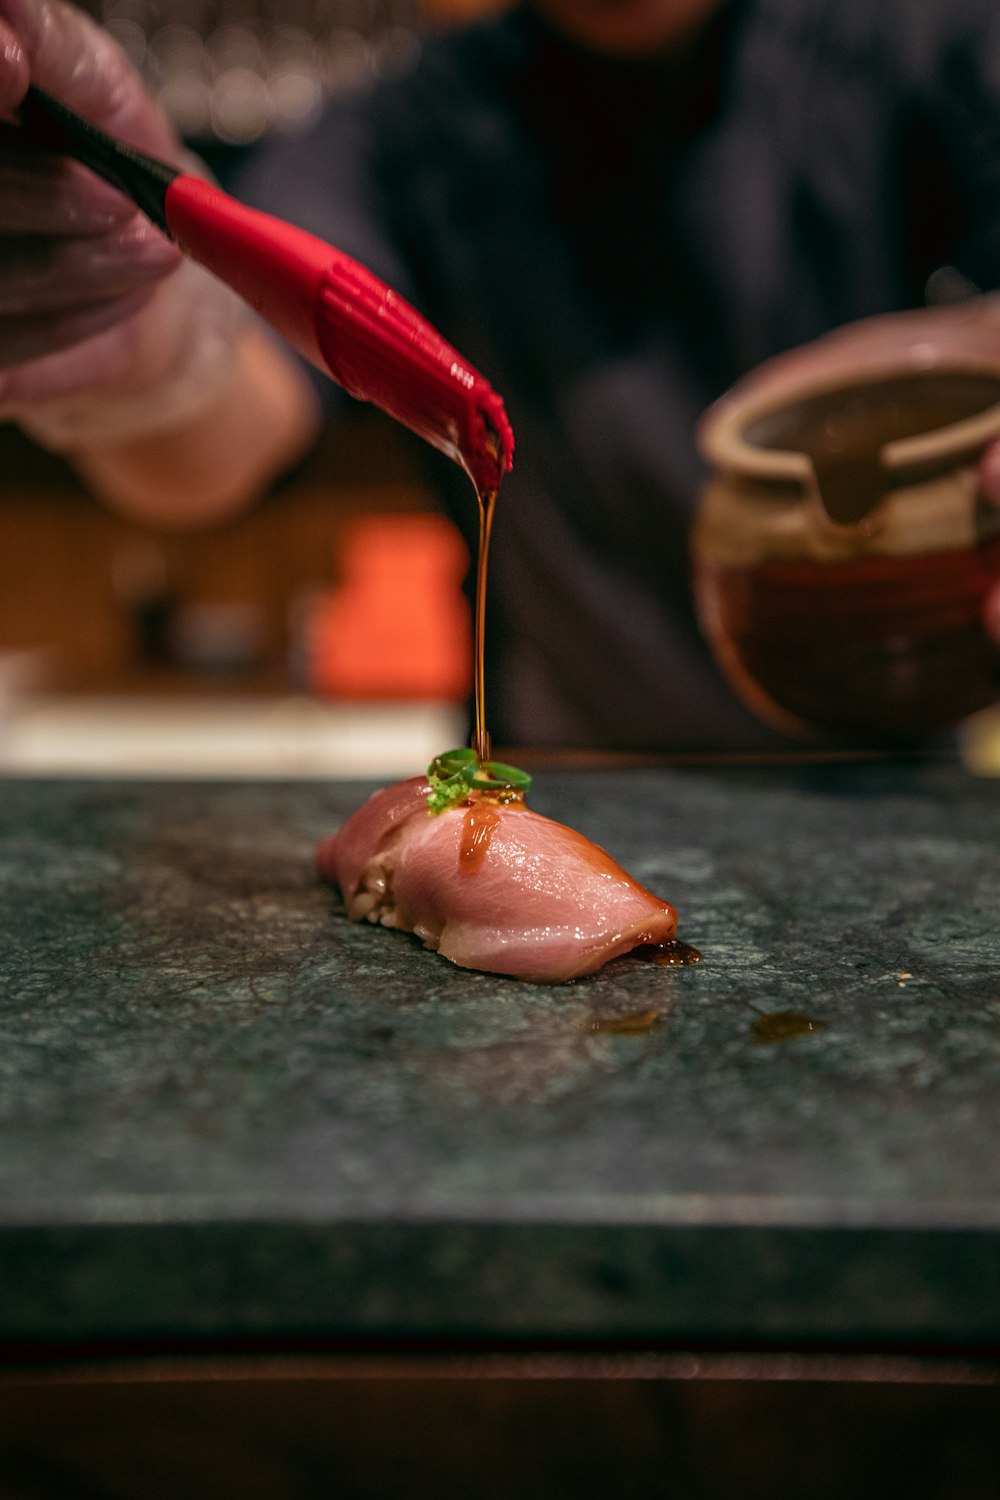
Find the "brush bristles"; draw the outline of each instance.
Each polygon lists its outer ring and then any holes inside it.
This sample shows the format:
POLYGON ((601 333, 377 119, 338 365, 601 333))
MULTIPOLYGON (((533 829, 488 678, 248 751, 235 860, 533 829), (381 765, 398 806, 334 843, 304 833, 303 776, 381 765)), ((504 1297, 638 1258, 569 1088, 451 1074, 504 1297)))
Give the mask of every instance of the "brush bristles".
POLYGON ((340 259, 332 265, 319 294, 316 311, 316 339, 333 378, 352 395, 376 405, 466 468, 480 492, 495 490, 512 461, 513 439, 502 401, 485 380, 462 359, 408 303, 355 263, 340 259))

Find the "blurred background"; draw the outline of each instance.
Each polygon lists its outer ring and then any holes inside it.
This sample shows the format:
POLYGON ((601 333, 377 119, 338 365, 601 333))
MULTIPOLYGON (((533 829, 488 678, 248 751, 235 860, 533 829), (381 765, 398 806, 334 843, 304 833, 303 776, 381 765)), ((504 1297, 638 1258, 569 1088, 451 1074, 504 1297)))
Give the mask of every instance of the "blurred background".
MULTIPOLYGON (((399 431, 380 412, 363 410, 253 509, 234 522, 207 531, 164 535, 121 520, 91 498, 62 462, 42 452, 11 425, 0 425, 0 772, 9 774, 210 775, 390 775, 410 773, 445 746, 465 737, 471 656, 469 612, 460 588, 468 559, 458 533, 432 510, 399 431)), ((326 97, 355 93, 415 66, 425 34, 497 8, 495 0, 93 0, 85 6, 118 38, 186 138, 224 182, 260 137, 307 128, 326 97)))
MULTIPOLYGON (((112 514, 88 495, 64 463, 38 449, 14 427, 0 424, 0 775, 390 776, 406 774, 466 735, 471 653, 470 615, 460 586, 468 562, 458 533, 434 511, 399 429, 378 411, 362 410, 239 520, 209 530, 180 534, 147 531, 112 514)), ((327 97, 353 94, 415 67, 427 34, 500 8, 504 0, 89 0, 88 9, 117 37, 185 137, 224 183, 261 137, 306 129, 327 97)), ((1000 774, 1000 716, 990 710, 965 728, 965 758, 979 773, 1000 774)))

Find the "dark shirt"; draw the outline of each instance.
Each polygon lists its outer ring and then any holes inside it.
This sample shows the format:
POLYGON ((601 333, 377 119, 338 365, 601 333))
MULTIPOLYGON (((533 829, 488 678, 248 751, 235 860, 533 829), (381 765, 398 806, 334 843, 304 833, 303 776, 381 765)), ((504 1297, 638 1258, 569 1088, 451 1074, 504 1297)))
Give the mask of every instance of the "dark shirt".
MULTIPOLYGON (((489 598, 489 720, 497 742, 657 750, 750 749, 783 743, 739 704, 713 663, 696 626, 689 581, 688 532, 704 470, 692 438, 699 413, 759 361, 853 319, 922 304, 932 273, 946 265, 983 290, 1000 280, 1000 11, 995 0, 730 0, 681 56, 629 65, 592 57, 557 38, 526 10, 428 41, 416 71, 353 103, 331 107, 310 135, 263 152, 241 190, 253 201, 316 232, 368 264, 414 303, 504 395, 516 438, 515 468, 502 489, 494 532, 489 598)), ((469 483, 455 466, 426 449, 429 474, 448 511, 472 541, 477 511, 469 483)))

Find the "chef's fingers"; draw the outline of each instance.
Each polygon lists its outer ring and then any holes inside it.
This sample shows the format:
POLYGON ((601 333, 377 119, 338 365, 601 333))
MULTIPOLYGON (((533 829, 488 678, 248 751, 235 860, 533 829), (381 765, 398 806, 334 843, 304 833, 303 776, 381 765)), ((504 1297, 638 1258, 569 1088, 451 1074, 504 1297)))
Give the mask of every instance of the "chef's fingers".
POLYGON ((34 147, 24 141, 23 134, 17 127, 0 125, 0 235, 42 234, 62 236, 104 233, 129 219, 137 211, 130 200, 81 165, 34 147))
POLYGON ((1000 441, 988 448, 980 461, 979 477, 981 491, 985 498, 1000 506, 1000 441))
POLYGON ((99 25, 81 10, 60 0, 0 0, 0 24, 4 25, 11 59, 6 68, 5 108, 18 104, 29 79, 89 120, 144 151, 176 161, 182 148, 121 48, 99 25))
POLYGON ((10 413, 13 407, 52 399, 91 383, 107 381, 107 370, 97 362, 70 359, 69 354, 74 347, 98 333, 130 318, 150 301, 156 290, 154 283, 121 296, 94 303, 76 309, 29 317, 4 319, 0 359, 0 416, 10 413), (33 370, 26 367, 33 361, 46 368, 33 370))
POLYGON ((0 363, 10 363, 8 320, 42 317, 61 309, 72 309, 94 302, 107 302, 169 274, 180 262, 179 252, 138 213, 127 224, 110 234, 64 239, 30 236, 0 239, 0 363))
MULTIPOLYGON (((979 474, 981 492, 984 497, 1000 507, 1000 442, 996 442, 986 451, 981 460, 979 474)), ((986 629, 1000 650, 1000 582, 997 582, 987 595, 983 609, 983 618, 986 629)))
POLYGON ((14 30, 0 17, 0 114, 6 114, 22 98, 28 83, 30 74, 28 60, 21 42, 14 30))
MULTIPOLYGON (((1000 443, 994 443, 979 461, 979 489, 995 505, 1000 505, 1000 443)), ((996 582, 988 593, 982 612, 985 626, 1000 650, 1000 582, 996 582)))
POLYGON ((1000 651, 1000 582, 997 582, 987 594, 983 608, 982 615, 984 624, 995 645, 1000 651))
MULTIPOLYGON (((141 435, 188 414, 234 378, 242 308, 228 290, 196 267, 178 264, 178 252, 135 216, 109 228, 107 188, 97 180, 68 166, 57 187, 59 214, 53 223, 53 203, 42 204, 38 191, 10 178, 7 198, 0 203, 0 367, 0 414, 12 416, 43 446, 68 452, 141 435), (24 253, 31 240, 40 252, 36 265, 24 253)), ((2 85, 8 125, 16 123, 17 107, 29 80, 111 135, 171 164, 191 169, 182 145, 121 49, 82 11, 59 0, 0 0, 0 17, 8 59, 2 85)))
MULTIPOLYGON (((138 309, 150 297, 153 282, 174 270, 179 254, 130 207, 124 212, 103 181, 77 166, 32 154, 28 140, 14 141, 10 126, 29 79, 96 123, 139 148, 169 159, 180 159, 182 148, 122 50, 88 15, 61 0, 0 0, 0 101, 8 117, 2 135, 4 177, 0 182, 0 369, 61 352, 138 309), (39 182, 29 183, 24 173, 25 163, 39 173, 39 182)), ((45 399, 44 381, 38 399, 45 399)))

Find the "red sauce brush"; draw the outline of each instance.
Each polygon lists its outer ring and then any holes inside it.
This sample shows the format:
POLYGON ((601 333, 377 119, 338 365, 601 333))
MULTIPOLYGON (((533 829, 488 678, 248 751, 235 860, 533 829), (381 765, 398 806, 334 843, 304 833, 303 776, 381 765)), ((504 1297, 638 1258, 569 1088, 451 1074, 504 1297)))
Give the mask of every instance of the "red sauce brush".
POLYGON ((77 159, 125 194, 190 257, 221 279, 305 357, 355 397, 374 404, 465 467, 480 494, 494 492, 512 460, 513 438, 502 401, 488 383, 413 307, 359 263, 313 235, 245 205, 211 185, 117 141, 32 85, 18 110, 22 127, 40 144, 77 159))

